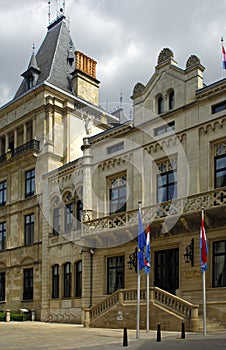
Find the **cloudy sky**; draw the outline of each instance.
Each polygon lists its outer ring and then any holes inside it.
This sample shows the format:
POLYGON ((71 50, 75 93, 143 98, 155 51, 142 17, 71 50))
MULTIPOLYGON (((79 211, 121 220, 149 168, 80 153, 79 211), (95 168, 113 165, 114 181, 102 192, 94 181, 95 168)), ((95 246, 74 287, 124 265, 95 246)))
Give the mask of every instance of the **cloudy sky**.
MULTIPOLYGON (((100 101, 110 109, 111 103, 119 103, 121 92, 123 96, 123 102, 129 102, 135 83, 140 82, 146 84, 154 72, 158 55, 163 47, 168 47, 173 51, 179 67, 185 68, 186 62, 191 54, 197 55, 205 67, 204 78, 205 83, 209 84, 224 77, 221 67, 221 36, 225 37, 225 47, 226 45, 226 0, 109 0, 65 0, 66 14, 69 18, 71 35, 76 49, 83 52, 97 61, 97 78, 101 81, 100 94, 100 101)), ((0 0, 1 8, 0 53, 0 106, 12 99, 22 79, 20 75, 27 67, 31 55, 33 42, 37 51, 45 35, 48 24, 48 0, 0 0)), ((63 0, 51 0, 51 21, 56 17, 56 2, 61 8, 63 0)))

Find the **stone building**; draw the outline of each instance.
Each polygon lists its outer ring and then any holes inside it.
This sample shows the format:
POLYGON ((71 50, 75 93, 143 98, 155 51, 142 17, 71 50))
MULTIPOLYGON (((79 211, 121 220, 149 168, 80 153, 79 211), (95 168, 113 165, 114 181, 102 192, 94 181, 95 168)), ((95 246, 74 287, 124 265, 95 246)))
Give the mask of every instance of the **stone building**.
MULTIPOLYGON (((33 53, 27 71, 21 75, 25 78, 14 99, 0 109, 1 139, 0 219, 2 243, 0 255, 0 288, 2 309, 35 309, 37 318, 49 322, 72 322, 94 327, 136 327, 137 273, 137 262, 138 204, 140 200, 143 226, 151 225, 150 326, 154 329, 159 321, 165 329, 180 329, 182 320, 186 325, 188 330, 201 330, 203 308, 199 242, 202 207, 205 214, 205 225, 208 242, 208 268, 206 272, 207 328, 212 325, 225 326, 226 248, 226 218, 225 214, 226 194, 226 101, 225 97, 226 83, 225 78, 206 87, 203 81, 204 68, 198 57, 191 55, 187 60, 185 69, 178 67, 172 51, 165 48, 160 52, 154 74, 145 85, 137 82, 133 90, 133 119, 120 124, 118 119, 98 106, 98 83, 95 72, 96 62, 75 49, 66 27, 63 14, 48 27, 48 32, 37 54, 33 53)), ((141 271, 141 327, 145 328, 146 316, 146 275, 141 271)))

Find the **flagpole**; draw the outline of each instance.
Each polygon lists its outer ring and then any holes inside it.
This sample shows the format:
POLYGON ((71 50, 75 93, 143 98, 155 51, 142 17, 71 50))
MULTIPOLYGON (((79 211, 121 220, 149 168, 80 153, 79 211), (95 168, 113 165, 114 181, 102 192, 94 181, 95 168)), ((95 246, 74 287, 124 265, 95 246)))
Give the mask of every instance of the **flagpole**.
MULTIPOLYGON (((203 335, 206 336, 206 294, 205 277, 205 270, 202 271, 202 276, 203 292, 203 335)), ((202 207, 202 222, 204 222, 204 207, 202 207)))
POLYGON ((147 295, 146 300, 147 298, 146 302, 147 306, 146 304, 146 331, 148 334, 149 330, 149 283, 150 279, 149 277, 150 273, 147 273, 147 295))
MULTIPOLYGON (((137 314, 136 331, 136 339, 139 339, 140 335, 140 270, 139 266, 138 251, 137 254, 137 314)), ((138 205, 138 211, 141 211, 141 203, 139 200, 138 205)))

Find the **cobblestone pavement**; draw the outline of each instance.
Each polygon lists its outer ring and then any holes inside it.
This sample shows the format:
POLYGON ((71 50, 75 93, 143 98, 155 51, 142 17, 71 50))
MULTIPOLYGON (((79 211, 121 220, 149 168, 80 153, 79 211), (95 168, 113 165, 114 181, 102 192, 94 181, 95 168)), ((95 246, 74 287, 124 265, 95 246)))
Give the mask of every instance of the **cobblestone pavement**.
MULTIPOLYGON (((63 324, 58 324, 26 321, 28 322, 12 322, 8 323, 0 322, 0 349, 9 350, 29 350, 73 350, 77 349, 88 350, 111 350, 115 349, 126 348, 123 344, 123 329, 107 329, 85 328, 81 325, 63 324)), ((202 348, 206 350, 213 349, 225 349, 226 339, 226 332, 207 334, 206 338, 202 334, 192 333, 186 334, 186 339, 181 339, 181 334, 178 332, 161 332, 161 341, 157 343, 156 331, 145 332, 141 330, 139 339, 136 339, 136 330, 127 330, 127 348, 138 350, 172 349, 177 350, 194 350, 202 348)))

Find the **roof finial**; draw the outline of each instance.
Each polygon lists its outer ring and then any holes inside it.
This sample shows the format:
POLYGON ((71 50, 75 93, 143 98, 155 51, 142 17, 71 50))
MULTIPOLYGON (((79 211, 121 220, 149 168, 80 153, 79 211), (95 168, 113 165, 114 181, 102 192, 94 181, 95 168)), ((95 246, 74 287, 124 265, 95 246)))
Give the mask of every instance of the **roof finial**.
POLYGON ((35 47, 35 43, 33 41, 32 52, 34 55, 36 50, 35 47))
POLYGON ((64 0, 63 1, 63 12, 65 15, 65 5, 66 1, 64 0))

